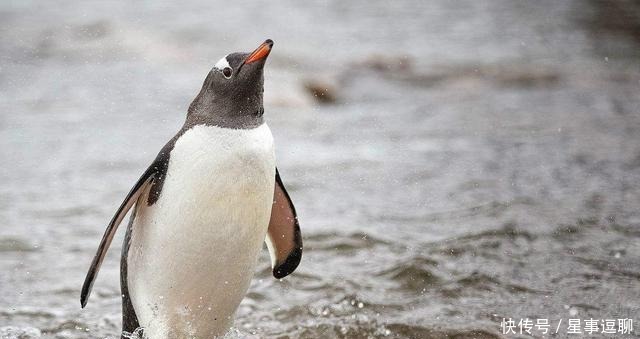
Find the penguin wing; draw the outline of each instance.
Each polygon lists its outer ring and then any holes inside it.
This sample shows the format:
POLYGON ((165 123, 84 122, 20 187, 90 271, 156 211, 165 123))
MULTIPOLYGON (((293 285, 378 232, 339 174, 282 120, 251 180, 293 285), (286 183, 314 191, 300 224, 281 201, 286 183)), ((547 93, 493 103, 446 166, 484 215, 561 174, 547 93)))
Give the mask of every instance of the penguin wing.
POLYGON ((268 228, 267 236, 265 240, 271 257, 272 268, 272 272, 275 278, 279 279, 283 278, 293 272, 297 267, 301 260, 303 246, 301 233, 295 208, 283 184, 278 171, 276 167, 276 172, 274 194, 274 200, 271 213, 271 217, 268 228))
POLYGON ((146 170, 130 191, 118 209, 116 213, 108 225, 90 267, 84 282, 81 293, 81 305, 84 309, 86 305, 94 283, 102 263, 119 225, 133 205, 134 205, 147 189, 151 187, 155 177, 160 173, 156 161, 146 170))

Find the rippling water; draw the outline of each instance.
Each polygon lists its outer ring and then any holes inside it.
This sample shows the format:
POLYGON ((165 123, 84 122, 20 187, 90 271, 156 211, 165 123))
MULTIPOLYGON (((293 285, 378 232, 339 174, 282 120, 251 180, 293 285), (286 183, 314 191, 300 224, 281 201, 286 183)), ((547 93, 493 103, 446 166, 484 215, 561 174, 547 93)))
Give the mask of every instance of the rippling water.
POLYGON ((365 1, 286 1, 277 3, 121 2, 2 2, 0 10, 0 338, 116 338, 121 327, 118 276, 120 234, 106 260, 87 309, 79 309, 79 289, 105 226, 130 186, 183 121, 187 107, 213 63, 228 52, 250 50, 267 37, 277 42, 266 70, 266 117, 275 135, 279 168, 300 214, 306 248, 301 266, 293 275, 279 282, 270 277, 266 250, 251 288, 239 310, 231 337, 272 338, 499 338, 501 318, 589 319, 632 318, 640 322, 640 63, 640 9, 633 2, 543 1, 532 2, 416 1, 370 3, 365 1), (322 101, 310 94, 309 87, 325 93, 322 101))

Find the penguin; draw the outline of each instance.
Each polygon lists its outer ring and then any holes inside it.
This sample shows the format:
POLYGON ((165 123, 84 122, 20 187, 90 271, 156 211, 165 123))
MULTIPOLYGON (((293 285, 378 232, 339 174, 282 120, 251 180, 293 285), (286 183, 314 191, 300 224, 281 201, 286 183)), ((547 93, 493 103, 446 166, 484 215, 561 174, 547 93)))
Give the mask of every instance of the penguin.
POLYGON ((185 123, 179 131, 161 150, 127 195, 108 225, 90 267, 81 291, 81 307, 85 307, 101 265, 118 227, 128 212, 132 210, 122 249, 120 279, 122 298, 122 336, 142 330, 146 339, 211 338, 223 335, 230 329, 235 311, 248 290, 263 241, 267 246, 270 256, 273 277, 280 279, 292 273, 299 265, 302 255, 302 238, 296 210, 276 168, 273 137, 263 117, 263 68, 273 46, 273 40, 267 40, 251 53, 231 53, 219 60, 208 74, 199 93, 189 106, 185 123))

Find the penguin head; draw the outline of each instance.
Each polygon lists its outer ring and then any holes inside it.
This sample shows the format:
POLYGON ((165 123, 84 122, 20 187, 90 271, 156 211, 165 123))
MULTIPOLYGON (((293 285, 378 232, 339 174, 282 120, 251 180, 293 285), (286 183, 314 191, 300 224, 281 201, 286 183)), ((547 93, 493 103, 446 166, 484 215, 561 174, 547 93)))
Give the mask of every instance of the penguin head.
POLYGON ((273 41, 268 39, 251 53, 231 53, 220 59, 214 66, 207 76, 200 92, 190 105, 186 123, 213 125, 232 128, 249 128, 258 126, 262 123, 263 107, 263 88, 264 80, 263 69, 267 58, 273 46, 273 41))

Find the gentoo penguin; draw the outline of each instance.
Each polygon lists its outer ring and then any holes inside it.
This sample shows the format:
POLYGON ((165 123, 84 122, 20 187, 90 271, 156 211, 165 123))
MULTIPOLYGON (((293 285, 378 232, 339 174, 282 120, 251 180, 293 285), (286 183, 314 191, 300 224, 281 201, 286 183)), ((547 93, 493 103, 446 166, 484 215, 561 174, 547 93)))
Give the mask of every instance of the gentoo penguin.
POLYGON ((301 261, 302 241, 296 211, 276 168, 272 133, 263 118, 263 67, 273 45, 272 40, 267 40, 251 53, 232 53, 220 59, 209 73, 199 93, 189 107, 186 121, 180 131, 165 145, 125 198, 107 228, 85 279, 81 294, 81 306, 85 307, 100 267, 118 226, 129 210, 133 209, 123 245, 121 263, 121 279, 123 322, 123 334, 141 328, 148 339, 211 338, 225 334, 232 324, 234 313, 249 287, 263 241, 267 243, 274 277, 280 279, 293 272, 301 261))

